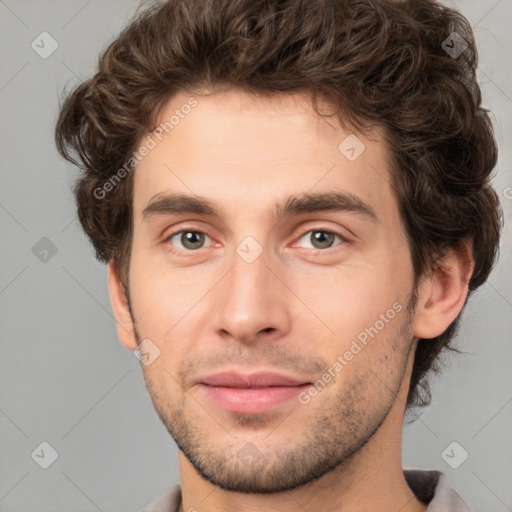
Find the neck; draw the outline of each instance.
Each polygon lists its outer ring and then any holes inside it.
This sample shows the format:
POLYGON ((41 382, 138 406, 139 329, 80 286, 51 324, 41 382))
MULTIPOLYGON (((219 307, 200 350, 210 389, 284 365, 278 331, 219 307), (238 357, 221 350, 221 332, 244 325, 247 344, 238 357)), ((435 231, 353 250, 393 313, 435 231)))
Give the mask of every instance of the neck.
POLYGON ((248 512, 256 510, 278 510, 282 512, 294 512, 298 510, 328 510, 332 512, 373 512, 377 510, 381 512, 424 512, 428 506, 418 500, 408 486, 400 464, 389 465, 384 459, 372 466, 357 463, 355 459, 325 475, 321 478, 304 486, 284 493, 262 494, 247 494, 225 491, 202 479, 188 461, 181 461, 184 457, 180 451, 180 475, 186 478, 181 480, 182 500, 180 512, 196 511, 223 512, 235 510, 242 512, 248 512), (201 478, 201 485, 185 477, 192 470, 197 478, 201 478))

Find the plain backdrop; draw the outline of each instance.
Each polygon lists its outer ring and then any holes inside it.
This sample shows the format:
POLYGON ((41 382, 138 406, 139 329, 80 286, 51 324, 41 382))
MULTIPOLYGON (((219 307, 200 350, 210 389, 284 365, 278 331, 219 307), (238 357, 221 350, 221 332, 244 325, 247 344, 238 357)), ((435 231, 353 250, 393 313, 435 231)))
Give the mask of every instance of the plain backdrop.
MULTIPOLYGON (((110 0, 0 0, 0 126, 0 221, 1 225, 0 328, 2 347, 0 361, 0 511, 5 512, 106 512, 137 511, 179 480, 176 446, 154 412, 136 356, 118 342, 107 293, 106 267, 95 260, 93 250, 78 226, 70 189, 78 171, 59 157, 52 141, 61 90, 93 75, 99 53, 115 36, 140 4, 134 1, 110 0)), ((469 301, 455 345, 466 353, 448 357, 444 374, 434 380, 432 404, 403 430, 403 467, 442 470, 473 511, 503 512, 512 510, 512 371, 512 278, 510 222, 512 207, 512 107, 511 38, 512 0, 467 0, 448 3, 462 12, 473 25, 480 55, 479 76, 485 105, 492 110, 500 152, 494 183, 502 201, 506 222, 500 260, 490 279, 469 301)))

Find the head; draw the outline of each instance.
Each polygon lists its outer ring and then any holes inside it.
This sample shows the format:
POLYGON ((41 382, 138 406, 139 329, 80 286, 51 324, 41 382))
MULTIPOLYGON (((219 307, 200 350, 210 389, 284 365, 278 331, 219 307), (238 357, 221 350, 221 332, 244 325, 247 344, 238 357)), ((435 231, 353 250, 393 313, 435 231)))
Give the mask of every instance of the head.
POLYGON ((122 342, 131 349, 149 338, 161 355, 143 370, 156 409, 186 456, 205 477, 223 486, 257 492, 289 488, 317 477, 357 452, 377 431, 401 394, 406 408, 430 403, 429 378, 454 337, 466 299, 488 278, 498 250, 501 221, 498 199, 489 182, 498 155, 488 113, 483 107, 475 73, 478 58, 470 26, 459 13, 432 1, 313 1, 195 0, 163 2, 140 13, 101 55, 98 72, 67 95, 56 126, 56 141, 60 154, 84 169, 75 189, 80 222, 92 242, 99 260, 110 264, 110 287, 122 342), (229 362, 243 367, 285 369, 313 384, 328 373, 333 381, 320 392, 302 395, 303 407, 287 404, 294 425, 305 425, 291 446, 264 430, 273 422, 288 428, 282 409, 261 415, 232 414, 233 436, 222 427, 226 417, 206 401, 196 386, 199 376, 223 368, 229 362), (271 462, 258 479, 225 462, 248 443, 271 462), (455 31, 469 44, 455 59, 441 45, 455 31), (291 480, 282 473, 290 464, 304 469, 291 480), (213 449, 212 439, 223 439, 220 452, 213 449), (210 430, 203 429, 205 414, 210 420, 210 430), (352 352, 343 363, 336 357, 352 352))

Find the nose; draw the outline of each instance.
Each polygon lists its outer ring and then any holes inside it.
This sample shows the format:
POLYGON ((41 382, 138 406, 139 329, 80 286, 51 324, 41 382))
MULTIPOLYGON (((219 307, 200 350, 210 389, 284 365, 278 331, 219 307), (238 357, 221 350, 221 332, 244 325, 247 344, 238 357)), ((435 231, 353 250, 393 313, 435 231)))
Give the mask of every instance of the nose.
POLYGON ((275 340, 285 335, 290 330, 290 308, 293 295, 287 287, 282 276, 277 277, 280 270, 271 268, 265 252, 261 253, 254 261, 249 262, 235 252, 231 269, 220 284, 220 292, 216 296, 214 317, 214 327, 217 334, 226 339, 231 339, 246 344, 251 344, 263 339, 268 340, 275 340))

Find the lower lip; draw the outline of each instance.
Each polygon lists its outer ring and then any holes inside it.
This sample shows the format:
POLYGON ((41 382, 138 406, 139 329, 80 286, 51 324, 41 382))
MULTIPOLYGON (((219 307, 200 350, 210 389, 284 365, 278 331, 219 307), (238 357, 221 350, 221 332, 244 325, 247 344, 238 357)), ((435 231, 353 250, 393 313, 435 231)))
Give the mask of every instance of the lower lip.
POLYGON ((277 405, 293 398, 310 385, 308 384, 297 386, 280 386, 256 389, 243 389, 224 387, 212 386, 201 384, 198 386, 212 399, 219 405, 228 411, 251 414, 267 412, 277 405))

